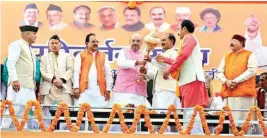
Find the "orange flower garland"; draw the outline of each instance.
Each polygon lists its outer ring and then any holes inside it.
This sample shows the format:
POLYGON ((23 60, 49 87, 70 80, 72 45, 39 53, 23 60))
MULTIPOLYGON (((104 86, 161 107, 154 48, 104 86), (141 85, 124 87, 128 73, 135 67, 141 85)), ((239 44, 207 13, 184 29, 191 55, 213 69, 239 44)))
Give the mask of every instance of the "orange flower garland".
POLYGON ((216 131, 215 135, 220 135, 220 134, 223 129, 223 123, 225 119, 225 116, 224 111, 221 111, 220 114, 218 126, 216 127, 216 131))
MULTIPOLYGON (((1 117, 3 116, 4 110, 6 105, 7 105, 13 122, 18 131, 23 131, 24 126, 28 119, 28 115, 31 108, 33 105, 35 108, 34 115, 36 116, 40 126, 41 132, 53 132, 58 122, 58 120, 62 113, 64 113, 64 117, 66 121, 67 126, 71 132, 78 132, 85 112, 87 113, 87 119, 91 122, 93 131, 95 134, 100 132, 96 125, 94 117, 89 104, 85 103, 80 106, 75 125, 72 124, 68 107, 68 105, 64 103, 60 103, 53 119, 47 130, 44 125, 42 113, 42 109, 38 101, 29 101, 26 105, 25 112, 20 123, 17 118, 11 101, 6 100, 1 103, 1 117)), ((103 130, 103 133, 108 133, 108 132, 117 112, 123 133, 129 134, 133 134, 136 130, 137 123, 141 120, 140 119, 141 114, 145 115, 144 116, 145 124, 151 134, 155 133, 152 123, 151 123, 149 114, 156 113, 155 111, 148 111, 144 105, 139 106, 136 110, 133 122, 130 128, 125 124, 125 120, 123 114, 123 112, 120 105, 115 104, 112 109, 110 116, 103 130)), ((252 119, 252 115, 256 110, 258 120, 264 135, 267 136, 267 132, 263 118, 259 108, 255 107, 250 108, 249 112, 245 121, 242 126, 241 131, 238 131, 234 122, 234 121, 231 109, 227 106, 225 106, 222 111, 219 112, 220 116, 218 125, 216 129, 216 135, 219 135, 223 128, 223 123, 225 119, 225 113, 227 113, 229 117, 230 125, 235 136, 243 136, 249 128, 251 119, 252 119)), ((176 108, 174 105, 170 105, 165 119, 158 133, 163 134, 167 128, 171 115, 175 116, 174 117, 175 123, 180 135, 189 135, 194 125, 195 119, 197 112, 199 112, 201 121, 204 131, 206 135, 210 135, 210 131, 209 131, 205 115, 206 114, 201 106, 195 106, 193 115, 186 129, 184 131, 177 114, 176 108)))

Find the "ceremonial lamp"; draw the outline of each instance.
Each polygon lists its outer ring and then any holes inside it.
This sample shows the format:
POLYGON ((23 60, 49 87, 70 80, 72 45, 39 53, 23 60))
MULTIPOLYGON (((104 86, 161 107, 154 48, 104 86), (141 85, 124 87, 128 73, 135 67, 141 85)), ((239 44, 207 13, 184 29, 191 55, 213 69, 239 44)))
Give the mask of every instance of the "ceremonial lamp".
MULTIPOLYGON (((160 43, 161 39, 160 41, 158 29, 155 29, 155 30, 151 32, 147 35, 144 37, 144 41, 146 45, 146 56, 149 56, 149 53, 155 49, 155 47, 157 47, 160 43)), ((144 77, 139 77, 137 81, 138 82, 140 82, 140 80, 144 80, 144 77)), ((145 66, 146 65, 141 66, 144 68, 145 66)))

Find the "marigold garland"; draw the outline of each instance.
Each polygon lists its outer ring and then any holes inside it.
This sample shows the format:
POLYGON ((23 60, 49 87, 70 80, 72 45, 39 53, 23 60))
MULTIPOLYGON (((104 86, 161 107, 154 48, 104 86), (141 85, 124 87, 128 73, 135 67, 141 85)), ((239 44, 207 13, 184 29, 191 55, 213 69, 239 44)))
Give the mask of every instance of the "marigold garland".
MULTIPOLYGON (((89 104, 85 103, 80 106, 77 116, 76 124, 72 124, 69 111, 68 105, 64 103, 59 103, 58 108, 52 121, 48 128, 45 127, 43 120, 42 109, 38 101, 31 101, 33 100, 27 102, 24 114, 20 123, 15 114, 14 108, 12 102, 8 100, 1 101, 1 118, 3 115, 6 104, 13 122, 18 132, 19 131, 23 131, 24 126, 27 122, 29 113, 32 106, 35 107, 34 114, 37 118, 42 132, 53 132, 58 122, 59 118, 63 112, 66 122, 67 126, 71 132, 78 132, 85 112, 87 113, 87 118, 91 123, 93 132, 96 133, 100 133, 100 132, 95 122, 95 120, 89 104)), ((121 127, 123 133, 129 134, 133 134, 136 130, 137 124, 140 120, 141 113, 144 115, 145 124, 151 134, 155 133, 152 123, 151 123, 149 114, 156 114, 155 110, 149 111, 144 105, 140 105, 136 110, 132 124, 129 128, 127 127, 121 106, 116 103, 112 108, 109 119, 102 132, 104 133, 108 133, 116 114, 118 114, 121 127)), ((220 134, 223 129, 223 124, 227 112, 228 118, 229 116, 230 125, 235 136, 242 136, 246 133, 249 128, 251 119, 252 119, 252 115, 256 110, 258 120, 264 135, 267 136, 267 132, 263 118, 259 108, 254 106, 250 108, 246 119, 242 126, 240 131, 237 130, 231 110, 229 106, 225 106, 222 111, 219 112, 219 122, 216 128, 216 135, 220 135, 220 134)), ((205 117, 206 114, 201 106, 195 106, 193 114, 188 126, 184 131, 177 114, 176 108, 174 105, 170 105, 167 112, 166 116, 160 129, 158 134, 163 134, 166 130, 169 123, 170 117, 172 114, 174 117, 175 123, 180 135, 190 135, 194 124, 197 113, 199 112, 201 121, 204 131, 206 135, 210 135, 210 131, 205 117)))

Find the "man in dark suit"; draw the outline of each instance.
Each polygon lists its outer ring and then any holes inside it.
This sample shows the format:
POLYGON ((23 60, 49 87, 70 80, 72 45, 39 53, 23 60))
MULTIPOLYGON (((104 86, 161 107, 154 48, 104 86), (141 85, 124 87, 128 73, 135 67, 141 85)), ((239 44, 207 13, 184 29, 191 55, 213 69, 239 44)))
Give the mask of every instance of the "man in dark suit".
POLYGON ((30 25, 38 27, 40 27, 44 24, 43 23, 38 21, 39 11, 35 3, 31 3, 31 4, 26 5, 24 12, 24 21, 23 19, 20 23, 20 26, 30 25))

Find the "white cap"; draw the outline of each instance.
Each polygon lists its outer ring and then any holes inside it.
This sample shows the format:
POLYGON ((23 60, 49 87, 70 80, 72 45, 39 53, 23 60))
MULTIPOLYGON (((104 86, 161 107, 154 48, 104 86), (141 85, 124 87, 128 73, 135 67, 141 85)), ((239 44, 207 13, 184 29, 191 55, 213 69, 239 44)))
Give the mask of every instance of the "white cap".
POLYGON ((102 6, 98 11, 98 13, 105 9, 111 9, 115 12, 116 12, 115 8, 111 6, 102 6))
POLYGON ((190 14, 191 12, 189 8, 187 7, 177 7, 176 9, 176 13, 185 13, 186 15, 186 13, 190 14))

